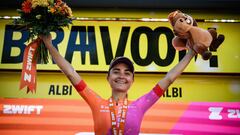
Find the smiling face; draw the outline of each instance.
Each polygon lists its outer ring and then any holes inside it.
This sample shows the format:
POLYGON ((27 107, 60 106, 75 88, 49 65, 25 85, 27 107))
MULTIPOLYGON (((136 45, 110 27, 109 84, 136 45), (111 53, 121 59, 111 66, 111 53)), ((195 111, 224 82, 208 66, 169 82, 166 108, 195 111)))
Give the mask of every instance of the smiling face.
POLYGON ((120 63, 116 65, 109 71, 109 74, 107 78, 110 85, 114 93, 115 92, 122 92, 127 93, 128 90, 131 86, 134 81, 133 76, 133 74, 129 69, 127 65, 123 63, 120 63))

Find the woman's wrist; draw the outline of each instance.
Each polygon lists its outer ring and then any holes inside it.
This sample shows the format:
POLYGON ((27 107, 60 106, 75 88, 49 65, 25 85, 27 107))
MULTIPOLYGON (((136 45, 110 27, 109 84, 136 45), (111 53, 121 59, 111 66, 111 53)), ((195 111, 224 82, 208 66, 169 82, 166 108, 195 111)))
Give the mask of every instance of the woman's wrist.
POLYGON ((189 54, 191 56, 195 56, 197 54, 194 50, 190 49, 189 49, 187 54, 189 54))

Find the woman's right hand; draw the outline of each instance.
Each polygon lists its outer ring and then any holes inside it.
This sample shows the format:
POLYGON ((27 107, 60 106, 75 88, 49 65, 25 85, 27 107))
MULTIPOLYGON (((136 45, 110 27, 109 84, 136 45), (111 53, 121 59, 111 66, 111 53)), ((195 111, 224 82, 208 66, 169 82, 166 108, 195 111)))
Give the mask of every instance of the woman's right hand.
POLYGON ((52 45, 52 38, 51 34, 47 34, 49 35, 39 35, 40 39, 42 39, 42 40, 47 48, 52 45))

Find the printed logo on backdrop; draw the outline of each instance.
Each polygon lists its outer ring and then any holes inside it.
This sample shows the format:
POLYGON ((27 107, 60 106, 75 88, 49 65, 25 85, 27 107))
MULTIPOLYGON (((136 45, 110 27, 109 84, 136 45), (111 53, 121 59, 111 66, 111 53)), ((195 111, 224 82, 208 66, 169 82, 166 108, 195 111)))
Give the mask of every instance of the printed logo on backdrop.
POLYGON ((73 87, 72 85, 57 85, 51 84, 49 87, 48 95, 63 95, 61 96, 68 95, 68 96, 72 95, 72 91, 73 87))
POLYGON ((33 114, 40 115, 43 108, 43 106, 41 105, 16 105, 10 104, 6 104, 4 105, 3 106, 3 114, 9 114, 13 115, 18 114, 23 114, 28 115, 33 114))
POLYGON ((211 120, 216 120, 231 119, 240 119, 240 109, 224 109, 224 107, 209 107, 209 109, 208 109, 210 113, 209 118, 211 120))
MULTIPOLYGON (((173 31, 169 28, 164 26, 160 26, 155 28, 150 28, 150 26, 142 26, 136 27, 124 26, 120 27, 119 37, 114 37, 110 35, 113 33, 108 26, 73 26, 68 30, 70 31, 69 38, 67 39, 67 43, 63 43, 65 38, 67 38, 63 29, 59 29, 58 31, 54 32, 56 36, 53 41, 53 45, 59 50, 59 46, 66 46, 65 52, 59 52, 61 53, 65 53, 65 57, 71 64, 75 57, 79 58, 79 56, 73 55, 76 53, 80 53, 80 59, 76 63, 83 66, 88 69, 89 66, 99 65, 103 65, 104 68, 97 69, 105 71, 113 58, 118 56, 127 55, 131 58, 137 67, 143 67, 150 66, 148 69, 140 69, 144 71, 147 70, 160 71, 150 67, 153 63, 158 67, 163 67, 165 68, 170 66, 177 58, 179 62, 183 58, 187 51, 182 51, 178 53, 173 47, 171 42, 174 36, 173 31), (112 40, 116 40, 117 44, 112 42, 112 40), (142 43, 143 36, 146 40, 142 43), (143 50, 141 46, 146 46, 143 50), (142 56, 144 51, 146 56, 142 56), (166 47, 166 50, 162 49, 166 47)), ((17 64, 22 62, 23 58, 23 52, 26 46, 28 31, 21 31, 17 29, 12 25, 6 25, 5 28, 4 40, 1 63, 4 64, 17 64), (18 49, 20 53, 12 55, 14 49, 18 49), (20 34, 21 38, 15 39, 16 33, 20 34)), ((209 68, 218 68, 218 57, 214 54, 212 58, 207 62, 209 68)), ((202 58, 199 56, 195 58, 195 61, 202 58)), ((52 61, 53 65, 55 63, 52 61)), ((96 68, 93 69, 96 71, 96 68)))

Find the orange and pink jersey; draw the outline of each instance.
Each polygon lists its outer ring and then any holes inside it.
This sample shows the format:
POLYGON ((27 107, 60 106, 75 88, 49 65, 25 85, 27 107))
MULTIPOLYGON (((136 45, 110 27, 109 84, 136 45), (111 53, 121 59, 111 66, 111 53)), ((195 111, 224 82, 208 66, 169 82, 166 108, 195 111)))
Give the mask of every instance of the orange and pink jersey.
MULTIPOLYGON (((109 112, 108 100, 102 98, 98 95, 86 85, 86 84, 82 79, 82 81, 78 83, 75 87, 76 89, 83 98, 88 104, 91 108, 94 122, 94 131, 96 135, 112 135, 111 125, 110 110, 109 112)), ((158 84, 150 91, 150 92, 146 94, 134 101, 130 101, 128 105, 128 109, 127 113, 125 126, 124 133, 126 135, 138 135, 140 131, 140 128, 143 117, 145 112, 161 97, 164 91, 162 90, 158 84)), ((114 101, 114 108, 117 115, 117 120, 118 120, 120 116, 118 110, 121 110, 122 104, 123 106, 123 101, 121 100, 116 103, 116 101, 114 101)))

